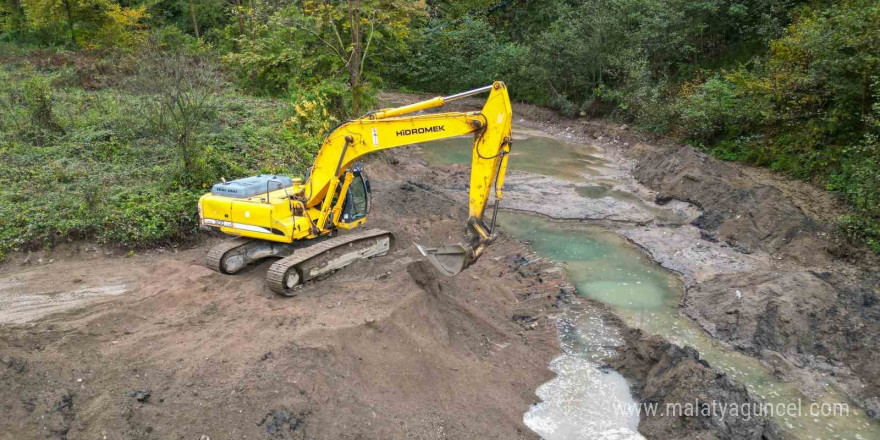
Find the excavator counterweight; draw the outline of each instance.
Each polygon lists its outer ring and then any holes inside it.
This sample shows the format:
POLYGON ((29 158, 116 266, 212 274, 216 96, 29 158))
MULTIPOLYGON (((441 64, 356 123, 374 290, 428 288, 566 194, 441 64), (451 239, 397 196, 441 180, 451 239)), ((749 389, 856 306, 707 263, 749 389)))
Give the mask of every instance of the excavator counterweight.
POLYGON ((262 175, 215 185, 211 192, 201 197, 198 208, 200 225, 239 238, 219 245, 208 253, 208 266, 223 273, 234 273, 248 264, 270 257, 281 258, 270 268, 267 280, 271 290, 283 295, 291 295, 296 285, 346 266, 356 260, 382 255, 390 249, 393 237, 387 231, 373 230, 337 235, 338 232, 357 228, 365 224, 370 205, 370 187, 358 159, 372 152, 471 134, 474 138, 472 154, 466 243, 436 247, 416 246, 444 275, 456 275, 477 260, 493 240, 494 221, 502 191, 511 144, 512 111, 506 87, 501 81, 488 86, 453 95, 436 98, 400 107, 379 110, 340 125, 327 136, 306 179, 262 175), (451 101, 486 92, 490 93, 481 111, 413 114, 428 109, 440 107, 451 101), (484 222, 484 213, 493 190, 495 205, 490 226, 484 222))

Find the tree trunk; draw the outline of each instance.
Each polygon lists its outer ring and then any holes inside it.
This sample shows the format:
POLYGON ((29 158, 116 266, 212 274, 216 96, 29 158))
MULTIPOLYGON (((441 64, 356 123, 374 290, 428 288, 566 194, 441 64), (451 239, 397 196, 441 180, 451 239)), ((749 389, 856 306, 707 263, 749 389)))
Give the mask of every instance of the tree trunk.
POLYGON ((351 29, 352 52, 350 61, 348 65, 349 73, 349 82, 352 92, 352 110, 355 116, 360 115, 361 97, 360 72, 362 53, 360 13, 361 4, 359 0, 349 0, 349 14, 351 29))
POLYGON ((72 44, 75 46, 77 45, 75 34, 74 25, 72 14, 71 6, 70 4, 70 0, 64 0, 64 4, 68 21, 72 44))
POLYGON ((25 22, 25 15, 23 7, 20 0, 11 0, 11 9, 10 13, 12 17, 11 25, 14 31, 19 31, 23 30, 25 22))
POLYGON ((247 35, 246 30, 245 20, 243 8, 241 0, 236 0, 238 25, 239 25, 239 35, 247 35))
POLYGON ((195 10, 194 0, 190 0, 189 2, 192 21, 194 33, 197 39, 200 38, 200 34, 199 29, 197 18, 195 10))
POLYGON ((249 17, 250 33, 250 37, 253 45, 255 41, 255 29, 254 22, 255 8, 255 4, 254 0, 250 0, 250 10, 249 17))

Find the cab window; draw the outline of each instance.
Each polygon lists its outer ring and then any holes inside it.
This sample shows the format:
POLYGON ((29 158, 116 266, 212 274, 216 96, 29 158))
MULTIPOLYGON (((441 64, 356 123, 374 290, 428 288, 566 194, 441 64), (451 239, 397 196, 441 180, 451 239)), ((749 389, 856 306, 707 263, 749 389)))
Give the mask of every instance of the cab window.
POLYGON ((348 191, 342 217, 342 221, 348 223, 361 219, 367 215, 369 208, 369 193, 367 187, 366 181, 361 172, 355 171, 350 185, 348 191))

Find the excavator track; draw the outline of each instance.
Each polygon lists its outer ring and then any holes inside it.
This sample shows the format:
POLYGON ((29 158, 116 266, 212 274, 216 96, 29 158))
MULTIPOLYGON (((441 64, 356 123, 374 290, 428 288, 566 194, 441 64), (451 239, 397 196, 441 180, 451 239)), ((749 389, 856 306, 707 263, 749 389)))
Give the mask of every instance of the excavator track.
POLYGON ((267 272, 267 284, 272 291, 283 296, 294 296, 294 287, 305 282, 342 268, 356 261, 386 254, 391 248, 393 236, 390 232, 379 229, 370 229, 358 232, 335 237, 305 248, 298 249, 294 254, 276 261, 267 272))
POLYGON ((227 274, 235 272, 227 272, 223 267, 223 257, 229 253, 229 252, 255 241, 251 239, 240 237, 229 240, 227 240, 213 247, 208 253, 206 260, 206 266, 211 269, 220 273, 227 274))

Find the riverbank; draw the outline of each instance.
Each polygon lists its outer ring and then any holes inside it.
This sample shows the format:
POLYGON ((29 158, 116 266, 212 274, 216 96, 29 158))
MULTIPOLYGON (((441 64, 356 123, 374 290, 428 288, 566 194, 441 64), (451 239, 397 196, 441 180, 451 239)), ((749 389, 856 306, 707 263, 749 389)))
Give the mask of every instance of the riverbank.
MULTIPOLYGON (((582 120, 563 120, 543 110, 528 106, 516 106, 518 132, 527 137, 529 130, 539 130, 558 139, 585 145, 584 174, 577 179, 567 178, 565 169, 555 177, 539 176, 526 170, 510 173, 503 208, 538 213, 549 218, 599 225, 623 235, 667 269, 678 273, 685 285, 680 310, 717 341, 761 361, 781 382, 791 383, 807 398, 818 398, 828 386, 842 390, 853 403, 865 409, 868 416, 876 418, 877 392, 876 377, 869 353, 878 342, 877 257, 866 249, 851 246, 838 234, 833 222, 843 208, 833 196, 806 183, 790 181, 761 169, 719 161, 687 147, 645 137, 620 126, 582 120)), ((453 198, 459 188, 441 181, 453 198)))

